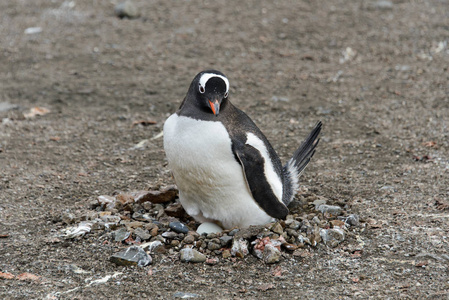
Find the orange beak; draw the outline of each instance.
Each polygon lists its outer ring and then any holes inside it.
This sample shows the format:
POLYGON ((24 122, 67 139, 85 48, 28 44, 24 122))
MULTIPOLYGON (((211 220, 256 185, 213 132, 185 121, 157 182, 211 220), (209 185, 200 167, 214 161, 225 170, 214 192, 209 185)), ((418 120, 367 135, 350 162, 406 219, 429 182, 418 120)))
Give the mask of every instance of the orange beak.
POLYGON ((220 105, 218 101, 219 100, 216 100, 213 102, 209 100, 209 104, 211 109, 215 116, 217 116, 219 113, 220 105))

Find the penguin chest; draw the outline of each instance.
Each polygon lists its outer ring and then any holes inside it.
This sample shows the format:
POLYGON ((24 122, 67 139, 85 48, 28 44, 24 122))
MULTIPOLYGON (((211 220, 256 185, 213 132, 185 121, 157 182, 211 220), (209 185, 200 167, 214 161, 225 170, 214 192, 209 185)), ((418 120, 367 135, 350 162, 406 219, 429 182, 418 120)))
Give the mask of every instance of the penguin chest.
POLYGON ((203 194, 204 197, 211 198, 225 188, 241 186, 240 182, 244 181, 241 167, 236 161, 232 152, 232 146, 230 137, 224 126, 219 122, 203 121, 173 114, 166 122, 164 126, 164 147, 170 167, 174 174, 177 185, 183 194, 192 193, 203 194))
POLYGON ((248 188, 242 168, 236 160, 232 151, 232 141, 224 125, 220 122, 198 120, 174 114, 164 123, 164 147, 169 164, 179 189, 181 203, 188 213, 201 222, 208 220, 221 221, 225 227, 231 227, 237 225, 244 226, 246 222, 252 223, 267 222, 267 215, 255 202, 248 188), (254 211, 259 211, 261 216, 255 216, 254 211), (251 220, 252 215, 261 220, 251 220))

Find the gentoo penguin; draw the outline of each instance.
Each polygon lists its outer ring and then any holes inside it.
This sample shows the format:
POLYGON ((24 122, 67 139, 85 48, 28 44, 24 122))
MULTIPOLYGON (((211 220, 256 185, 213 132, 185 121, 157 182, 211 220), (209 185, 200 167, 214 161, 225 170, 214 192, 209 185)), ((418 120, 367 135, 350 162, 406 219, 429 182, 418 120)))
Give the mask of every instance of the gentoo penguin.
POLYGON ((195 76, 178 111, 169 117, 164 124, 164 147, 168 162, 179 190, 179 199, 186 212, 199 222, 214 222, 227 229, 237 226, 242 227, 265 224, 286 217, 289 211, 287 206, 292 200, 299 186, 298 178, 314 154, 322 124, 319 122, 286 164, 282 166, 280 159, 265 136, 249 117, 229 101, 229 79, 222 73, 215 70, 206 70, 195 76))

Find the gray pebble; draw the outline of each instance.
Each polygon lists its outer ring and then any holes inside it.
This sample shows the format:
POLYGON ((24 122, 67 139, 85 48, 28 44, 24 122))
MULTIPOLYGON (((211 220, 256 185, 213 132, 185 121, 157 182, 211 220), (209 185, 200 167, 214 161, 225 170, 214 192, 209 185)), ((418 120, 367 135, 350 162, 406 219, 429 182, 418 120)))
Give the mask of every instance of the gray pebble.
POLYGON ((170 222, 169 225, 170 228, 174 231, 178 233, 183 233, 185 234, 189 232, 189 228, 184 224, 180 222, 170 222))
POLYGON ((170 231, 169 231, 162 233, 162 235, 161 236, 165 238, 172 239, 178 238, 178 234, 176 232, 170 231))
POLYGON ((290 220, 286 220, 285 223, 287 227, 292 229, 295 230, 299 229, 299 228, 301 224, 299 221, 292 219, 288 219, 290 220))
POLYGON ((151 236, 148 230, 144 229, 143 229, 139 227, 134 230, 134 233, 143 240, 148 240, 152 237, 151 236))
POLYGON ((141 248, 136 246, 132 246, 123 251, 119 252, 112 255, 110 259, 113 262, 118 265, 124 266, 137 265, 140 267, 144 267, 152 263, 152 258, 141 248))
POLYGON ((321 220, 317 217, 319 216, 314 216, 312 219, 312 223, 314 224, 321 225, 321 220))
POLYGON ((228 234, 230 236, 234 236, 239 230, 240 229, 235 229, 231 230, 228 234))
POLYGON ((233 241, 233 237, 232 236, 225 235, 221 237, 220 238, 221 244, 224 248, 225 247, 231 242, 232 239, 233 241))
POLYGON ((126 228, 123 227, 113 232, 114 240, 114 241, 119 242, 126 240, 130 235, 130 231, 129 233, 126 228))
POLYGON ((281 252, 274 246, 270 244, 266 244, 264 249, 263 252, 263 259, 266 264, 271 264, 279 262, 282 256, 281 252))
POLYGON ((313 200, 312 204, 315 205, 315 210, 318 210, 318 207, 324 204, 326 204, 326 200, 324 199, 318 199, 314 201, 313 200))
POLYGON ((356 214, 350 214, 350 215, 345 217, 341 216, 338 217, 338 220, 340 220, 351 226, 359 226, 359 216, 356 214))
POLYGON ((215 233, 208 233, 206 236, 206 238, 211 239, 218 237, 217 236, 217 234, 215 233))
POLYGON ((345 222, 346 223, 352 226, 359 226, 360 222, 359 224, 359 216, 356 214, 350 214, 347 218, 345 222))
POLYGON ((335 215, 340 215, 342 212, 342 208, 338 206, 335 206, 323 204, 319 206, 317 210, 323 213, 329 213, 335 215))
POLYGON ((120 216, 112 215, 104 215, 100 217, 100 219, 107 223, 114 223, 116 224, 120 222, 121 220, 120 216))
POLYGON ((116 5, 114 11, 117 17, 122 18, 127 18, 131 19, 139 17, 139 11, 131 1, 125 1, 127 2, 123 2, 116 5))
POLYGON ((286 231, 289 236, 298 237, 299 235, 299 233, 297 231, 290 228, 289 228, 287 229, 286 230, 286 231))
POLYGON ((217 239, 213 239, 213 240, 209 242, 207 247, 208 247, 209 250, 214 251, 212 250, 217 250, 221 248, 221 244, 219 240, 217 239))
POLYGON ((198 251, 191 248, 185 248, 180 251, 180 258, 181 262, 201 263, 206 261, 206 256, 198 251))
POLYGON ((334 248, 335 247, 344 240, 345 236, 343 230, 339 228, 334 228, 330 229, 321 229, 320 232, 321 237, 326 245, 327 245, 334 248))
POLYGON ((144 243, 139 246, 144 250, 150 252, 148 253, 158 252, 157 249, 160 248, 164 248, 164 246, 161 241, 155 240, 155 241, 144 243))

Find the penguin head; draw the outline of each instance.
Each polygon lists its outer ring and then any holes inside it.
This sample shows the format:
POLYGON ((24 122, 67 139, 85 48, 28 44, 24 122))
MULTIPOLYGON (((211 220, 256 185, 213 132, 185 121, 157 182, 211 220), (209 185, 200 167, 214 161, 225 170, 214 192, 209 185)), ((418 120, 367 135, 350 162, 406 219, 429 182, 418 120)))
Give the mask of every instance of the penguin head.
POLYGON ((213 70, 207 70, 199 73, 194 79, 191 84, 189 92, 194 94, 193 95, 201 109, 213 113, 216 117, 220 111, 220 107, 223 101, 227 100, 229 93, 229 82, 225 75, 219 71, 213 70))

